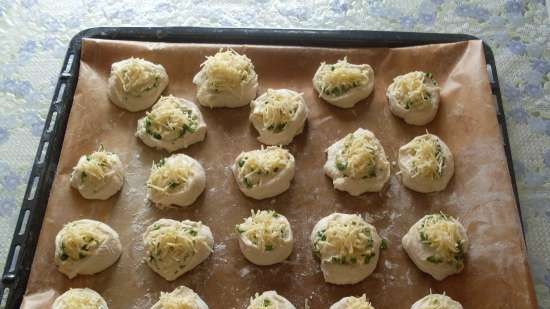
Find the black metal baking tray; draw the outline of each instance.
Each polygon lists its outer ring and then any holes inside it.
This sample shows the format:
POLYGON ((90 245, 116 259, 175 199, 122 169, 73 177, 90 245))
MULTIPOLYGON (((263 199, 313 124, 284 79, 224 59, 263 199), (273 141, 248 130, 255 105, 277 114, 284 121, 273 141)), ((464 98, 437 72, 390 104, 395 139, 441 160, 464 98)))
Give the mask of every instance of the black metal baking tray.
MULTIPOLYGON (((57 83, 28 183, 17 222, 0 285, 0 308, 19 308, 25 291, 45 211, 60 155, 68 119, 78 78, 82 38, 162 42, 211 43, 271 45, 315 46, 322 47, 396 47, 455 42, 479 39, 471 35, 459 34, 397 32, 369 31, 345 31, 282 29, 210 28, 182 27, 138 27, 134 28, 116 27, 89 28, 75 35, 70 42, 57 83)), ((520 210, 512 160, 494 57, 490 47, 484 42, 484 50, 492 91, 495 97, 498 120, 501 126, 504 146, 517 205, 520 210)))

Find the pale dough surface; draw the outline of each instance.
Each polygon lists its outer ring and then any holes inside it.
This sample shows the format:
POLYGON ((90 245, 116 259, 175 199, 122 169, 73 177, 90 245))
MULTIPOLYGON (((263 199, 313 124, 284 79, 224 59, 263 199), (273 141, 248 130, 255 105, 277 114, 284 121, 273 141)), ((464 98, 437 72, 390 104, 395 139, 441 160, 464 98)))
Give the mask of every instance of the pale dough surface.
POLYGON ((376 156, 376 163, 375 167, 376 173, 375 177, 365 178, 355 178, 347 176, 342 171, 337 168, 337 157, 344 149, 344 142, 345 138, 338 140, 327 149, 327 160, 324 166, 324 171, 333 181, 334 188, 338 190, 347 192, 353 196, 357 196, 367 192, 379 192, 389 180, 390 176, 390 164, 386 156, 383 146, 371 131, 360 128, 353 132, 354 137, 366 136, 372 139, 374 144, 377 149, 376 156))
POLYGON ((463 307, 460 303, 445 295, 439 294, 431 294, 424 297, 416 302, 412 305, 411 309, 463 309, 463 307))
POLYGON ((209 227, 199 222, 189 220, 179 221, 168 219, 159 219, 148 227, 146 231, 143 235, 143 240, 147 256, 150 257, 158 244, 158 240, 162 238, 165 234, 165 228, 176 228, 179 233, 186 233, 187 230, 194 230, 194 239, 191 251, 179 252, 185 256, 190 254, 187 258, 183 258, 170 252, 166 253, 162 260, 153 260, 146 257, 146 262, 151 268, 154 271, 166 280, 171 281, 175 280, 182 275, 191 270, 204 261, 213 251, 214 241, 212 233, 209 227))
POLYGON ((162 65, 153 63, 142 59, 127 59, 113 63, 111 69, 111 74, 108 80, 108 96, 111 102, 119 107, 127 110, 133 112, 144 110, 152 106, 166 87, 169 81, 166 71, 162 65), (150 74, 144 79, 151 79, 145 81, 141 91, 136 92, 125 90, 124 82, 113 72, 120 70, 126 70, 130 61, 137 61, 142 70, 150 74), (159 79, 154 82, 155 78, 159 79))
POLYGON ((93 275, 106 269, 115 263, 119 258, 122 252, 122 247, 118 233, 106 224, 98 221, 86 219, 83 219, 67 223, 81 226, 86 230, 91 230, 102 236, 103 240, 94 250, 90 251, 88 256, 75 260, 68 258, 63 261, 61 257, 63 253, 61 248, 64 235, 67 229, 67 225, 56 234, 55 243, 55 263, 59 271, 66 275, 70 280, 78 275, 93 275))
POLYGON ((82 196, 87 199, 93 199, 104 200, 108 199, 119 191, 122 187, 124 183, 124 167, 118 155, 109 152, 110 167, 102 179, 96 182, 91 182, 89 178, 83 177, 81 172, 79 170, 79 165, 81 165, 87 161, 87 156, 85 155, 81 156, 77 164, 73 169, 70 180, 71 186, 79 191, 82 196))
POLYGON ((194 132, 185 132, 182 136, 179 130, 165 134, 161 139, 155 138, 153 134, 148 133, 146 121, 147 117, 139 119, 135 135, 142 140, 143 143, 150 147, 171 152, 184 148, 186 148, 193 144, 203 141, 205 138, 207 130, 206 124, 200 111, 194 103, 185 99, 171 96, 167 97, 161 97, 157 103, 152 108, 153 110, 161 104, 163 104, 163 100, 170 100, 175 102, 180 108, 191 111, 192 115, 196 118, 196 127, 194 128, 194 132))
POLYGON ((272 91, 287 97, 298 97, 297 104, 297 108, 292 117, 280 132, 276 132, 265 127, 263 121, 263 106, 269 98, 269 96, 267 92, 261 95, 250 103, 251 111, 249 118, 250 121, 259 134, 257 139, 262 143, 268 145, 286 145, 293 141, 294 137, 302 133, 309 113, 307 105, 302 94, 288 89, 280 89, 272 91))
POLYGON ((59 296, 55 300, 53 304, 51 309, 108 309, 108 306, 106 302, 100 294, 93 290, 88 288, 77 288, 73 289, 70 289, 59 296), (66 303, 70 299, 76 299, 80 300, 87 305, 86 307, 76 306, 71 305, 66 303))
POLYGON ((266 300, 271 303, 272 303, 272 307, 267 308, 288 309, 296 309, 296 307, 285 298, 277 293, 276 291, 266 291, 252 298, 250 304, 246 309, 261 309, 265 308, 266 300))
MULTIPOLYGON (((169 188, 165 191, 157 189, 158 184, 151 184, 151 176, 148 182, 147 195, 147 199, 151 201, 155 206, 162 209, 163 208, 174 206, 185 207, 192 205, 205 189, 206 183, 206 177, 204 169, 198 161, 184 154, 175 154, 165 159, 164 167, 168 169, 173 168, 178 168, 178 166, 185 166, 189 168, 191 172, 184 183, 179 185, 174 189, 169 188)), ((151 174, 152 175, 154 173, 153 168, 151 174)))
MULTIPOLYGON (((178 287, 168 294, 172 297, 179 298, 190 298, 194 299, 194 303, 195 307, 191 308, 192 309, 208 309, 209 308, 202 298, 191 289, 183 285, 178 287)), ((157 301, 150 309, 167 309, 163 305, 162 300, 157 301)), ((169 309, 179 309, 179 307, 175 308, 169 307, 169 309)), ((182 305, 182 309, 189 309, 182 305)))

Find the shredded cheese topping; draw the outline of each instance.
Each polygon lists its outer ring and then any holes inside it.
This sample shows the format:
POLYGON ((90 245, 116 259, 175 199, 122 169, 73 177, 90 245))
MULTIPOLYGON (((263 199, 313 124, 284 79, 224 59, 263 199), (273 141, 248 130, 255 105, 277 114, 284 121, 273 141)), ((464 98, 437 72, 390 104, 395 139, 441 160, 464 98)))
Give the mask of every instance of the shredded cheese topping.
POLYGON ((99 296, 93 293, 86 289, 70 289, 69 291, 65 292, 62 296, 60 303, 62 309, 97 309, 104 308, 104 300, 99 296))
POLYGON ((279 91, 271 89, 268 89, 266 95, 261 102, 258 102, 257 108, 255 108, 254 113, 259 115, 262 120, 264 128, 275 131, 276 133, 282 131, 290 120, 294 117, 301 101, 302 94, 290 94, 285 91, 279 91))
POLYGON ((367 224, 359 215, 354 215, 334 217, 329 221, 326 229, 318 232, 314 245, 314 252, 320 255, 322 259, 333 263, 342 264, 355 264, 357 263, 368 264, 375 253, 371 228, 367 224))
POLYGON ((160 299, 161 309, 198 309, 196 299, 196 295, 193 293, 180 293, 177 288, 176 290, 170 293, 161 292, 160 299))
POLYGON ((262 145, 262 149, 242 153, 237 159, 238 169, 238 178, 249 188, 261 184, 264 176, 267 177, 271 176, 279 172, 283 169, 286 168, 289 163, 291 156, 288 150, 275 146, 271 146, 264 149, 262 145))
POLYGON ((431 104, 431 96, 428 86, 434 85, 432 83, 431 74, 417 71, 401 75, 396 77, 393 82, 392 87, 394 93, 399 104, 403 106, 406 110, 412 108, 417 109, 422 108, 431 104))
POLYGON ((144 126, 147 133, 155 138, 159 140, 175 140, 184 136, 187 132, 192 133, 196 131, 198 124, 198 117, 192 109, 188 108, 181 103, 178 98, 170 95, 170 96, 160 98, 157 104, 154 105, 151 111, 146 113, 146 117, 144 121, 144 126))
POLYGON ((418 309, 451 309, 456 307, 456 302, 452 300, 452 299, 445 295, 437 294, 430 294, 422 299, 421 301, 421 305, 418 309))
POLYGON ((95 186, 102 184, 104 182, 107 175, 113 168, 114 154, 106 151, 101 145, 98 150, 89 155, 86 156, 85 159, 80 159, 74 169, 79 175, 80 173, 81 182, 85 182, 95 186))
POLYGON ((352 64, 348 63, 347 58, 340 60, 338 60, 336 64, 327 64, 323 62, 318 72, 318 77, 317 81, 320 91, 320 95, 322 94, 335 96, 339 96, 345 93, 351 89, 361 85, 365 85, 369 82, 368 71, 352 64))
POLYGON ((166 225, 155 223, 148 229, 148 233, 145 240, 146 248, 149 258, 149 262, 164 262, 171 261, 179 264, 183 264, 191 257, 195 255, 198 251, 197 245, 200 243, 206 244, 206 240, 198 233, 202 223, 197 222, 195 226, 191 226, 177 222, 177 224, 166 225))
POLYGON ((234 89, 242 84, 245 84, 251 80, 255 74, 254 71, 254 67, 250 59, 245 55, 241 55, 230 49, 225 51, 221 50, 213 56, 206 56, 207 60, 201 64, 206 73, 208 88, 213 90, 215 92, 220 92, 234 89))
POLYGON ((360 297, 348 297, 346 301, 345 308, 346 309, 374 309, 370 302, 368 302, 365 294, 364 294, 360 297))
POLYGON ((193 168, 192 164, 181 155, 173 155, 173 156, 163 159, 156 163, 153 163, 150 176, 147 182, 147 187, 156 192, 156 193, 165 194, 173 193, 179 190, 186 185, 189 179, 194 176, 193 168))
POLYGON ((77 260, 87 257, 105 241, 105 237, 98 229, 97 225, 91 222, 82 221, 70 222, 61 230, 60 235, 62 235, 59 251, 60 252, 59 257, 63 262, 68 259, 77 260))
POLYGON ((419 236, 422 243, 435 251, 435 255, 429 257, 427 261, 434 263, 453 263, 460 267, 463 262, 465 252, 463 246, 466 241, 460 232, 460 223, 454 218, 442 213, 427 216, 422 222, 419 231, 419 236))
POLYGON ((379 149, 374 139, 365 132, 365 134, 357 135, 353 133, 348 134, 344 139, 343 144, 343 148, 336 157, 336 166, 338 170, 342 171, 345 176, 356 179, 376 177, 376 166, 379 149))
POLYGON ((273 300, 269 295, 265 295, 265 293, 261 295, 260 296, 257 292, 254 297, 251 297, 250 301, 250 305, 246 308, 249 309, 282 309, 282 308, 277 301, 273 300))
POLYGON ((272 210, 263 210, 257 211, 251 210, 251 216, 245 219, 244 223, 237 225, 237 231, 242 235, 248 239, 259 248, 261 248, 266 251, 270 251, 277 247, 277 246, 288 237, 290 228, 288 224, 280 214, 272 210))
POLYGON ((445 165, 445 158, 441 146, 437 137, 430 134, 427 134, 414 138, 410 145, 410 150, 412 157, 409 168, 410 170, 411 177, 418 177, 437 179, 443 175, 443 169, 445 165))
POLYGON ((153 64, 143 59, 133 57, 120 64, 112 73, 120 80, 124 93, 134 96, 138 96, 159 86, 161 75, 158 68, 153 64))

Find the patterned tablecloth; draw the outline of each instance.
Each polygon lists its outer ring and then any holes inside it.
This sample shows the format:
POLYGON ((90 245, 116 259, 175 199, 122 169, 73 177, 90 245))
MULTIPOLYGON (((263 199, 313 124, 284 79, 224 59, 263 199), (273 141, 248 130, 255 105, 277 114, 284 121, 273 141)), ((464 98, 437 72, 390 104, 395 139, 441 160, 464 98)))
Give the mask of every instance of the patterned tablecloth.
POLYGON ((413 31, 467 33, 480 37, 492 47, 496 58, 518 183, 529 256, 541 309, 550 309, 550 32, 549 5, 542 0, 522 1, 489 1, 475 0, 465 1, 431 0, 387 1, 365 0, 350 1, 336 0, 272 1, 268 0, 246 1, 172 0, 151 1, 146 3, 98 0, 91 1, 27 0, 16 1, 0 0, 0 143, 0 264, 2 265, 7 253, 21 202, 65 51, 71 37, 82 29, 97 26, 192 26, 347 29, 413 31))

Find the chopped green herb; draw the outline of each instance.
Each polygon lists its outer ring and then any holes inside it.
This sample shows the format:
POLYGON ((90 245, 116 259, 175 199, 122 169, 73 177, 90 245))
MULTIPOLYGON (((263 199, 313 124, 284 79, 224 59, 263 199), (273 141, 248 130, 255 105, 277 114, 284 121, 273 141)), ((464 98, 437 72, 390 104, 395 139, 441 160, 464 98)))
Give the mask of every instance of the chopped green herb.
POLYGON ((380 250, 384 250, 388 248, 388 244, 386 239, 382 239, 380 246, 380 250))
POLYGON ((271 245, 266 245, 265 247, 265 251, 272 251, 273 250, 273 246, 271 245))
POLYGON ((429 262, 436 264, 438 264, 444 261, 439 257, 435 256, 429 256, 426 260, 429 262))

